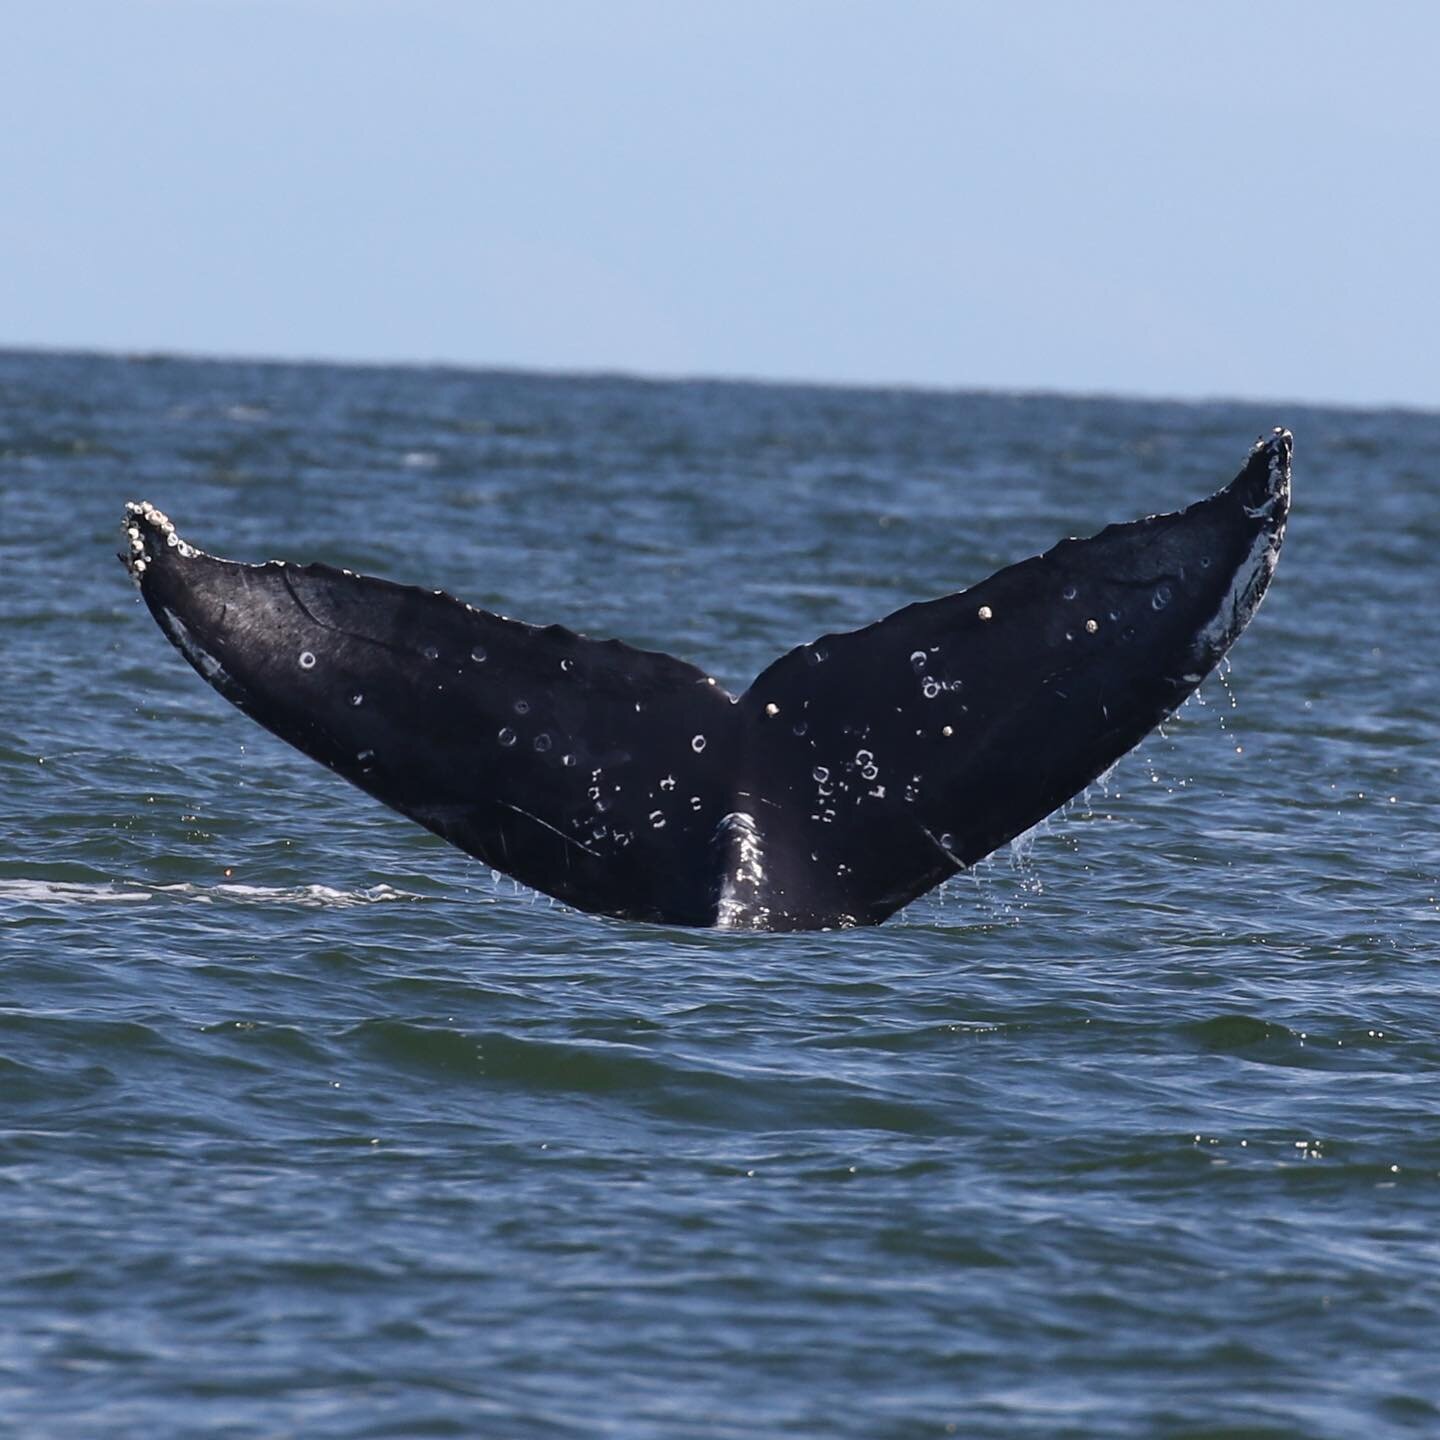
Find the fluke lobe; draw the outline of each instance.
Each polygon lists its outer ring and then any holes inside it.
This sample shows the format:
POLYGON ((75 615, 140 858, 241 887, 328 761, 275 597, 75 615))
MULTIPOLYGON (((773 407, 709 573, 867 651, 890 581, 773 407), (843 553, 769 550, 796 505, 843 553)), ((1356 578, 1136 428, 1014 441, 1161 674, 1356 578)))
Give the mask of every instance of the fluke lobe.
POLYGON ((240 564, 209 556, 180 540, 168 518, 147 503, 127 505, 124 559, 159 625, 202 677, 257 722, 369 793, 495 868, 587 912, 683 925, 790 930, 874 924, 1027 829, 1094 780, 1183 702, 1239 635, 1260 602, 1276 565, 1289 504, 1291 434, 1279 429, 1256 445, 1233 483, 1182 511, 1110 526, 1089 539, 1069 539, 958 594, 908 606, 856 632, 826 635, 776 660, 737 698, 696 667, 667 655, 502 618, 445 595, 317 565, 240 564))

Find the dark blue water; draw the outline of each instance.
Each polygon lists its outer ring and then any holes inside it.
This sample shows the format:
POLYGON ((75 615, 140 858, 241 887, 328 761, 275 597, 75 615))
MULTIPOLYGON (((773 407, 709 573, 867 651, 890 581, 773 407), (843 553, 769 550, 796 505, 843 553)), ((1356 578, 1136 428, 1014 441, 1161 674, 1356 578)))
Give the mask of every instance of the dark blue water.
POLYGON ((22 1436, 979 1437, 1374 1437, 1440 1430, 1440 684, 1440 416, 1329 410, 0 354, 0 801, 6 845, 0 864, 0 1430, 22 1436), (1280 422, 1297 433, 1294 515, 1275 587, 1222 678, 1063 816, 880 930, 783 936, 689 932, 585 918, 513 887, 269 738, 204 686, 159 634, 115 559, 123 500, 151 498, 199 545, 238 558, 318 559, 451 590, 478 605, 684 654, 737 688, 783 648, 965 584, 1064 535, 1184 503, 1231 477, 1256 433, 1280 422))

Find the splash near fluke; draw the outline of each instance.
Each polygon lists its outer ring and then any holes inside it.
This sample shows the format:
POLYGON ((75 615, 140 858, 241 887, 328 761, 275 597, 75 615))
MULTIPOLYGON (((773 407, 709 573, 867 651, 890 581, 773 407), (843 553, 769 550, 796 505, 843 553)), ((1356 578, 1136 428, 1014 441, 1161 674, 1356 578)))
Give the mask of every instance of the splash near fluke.
POLYGON ((161 628, 207 682, 260 724, 396 810, 517 880, 590 913, 675 924, 783 931, 874 924, 1026 830, 1092 782, 1184 701, 1243 631, 1275 571, 1289 505, 1291 434, 1279 429, 1258 443, 1231 484, 1182 511, 1115 525, 1004 569, 967 591, 908 606, 856 632, 827 635, 776 660, 736 701, 700 669, 667 655, 501 618, 440 594, 317 565, 237 564, 196 551, 151 504, 127 505, 123 558, 161 628))

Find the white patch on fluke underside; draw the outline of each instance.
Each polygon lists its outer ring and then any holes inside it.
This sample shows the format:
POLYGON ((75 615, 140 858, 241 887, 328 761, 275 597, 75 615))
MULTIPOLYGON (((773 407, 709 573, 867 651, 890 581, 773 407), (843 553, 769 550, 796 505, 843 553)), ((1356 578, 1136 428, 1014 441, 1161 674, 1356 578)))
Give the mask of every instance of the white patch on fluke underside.
POLYGON ((716 832, 726 846, 726 871, 722 884, 716 923, 721 928, 767 929, 769 908, 758 903, 764 878, 763 843, 754 817, 747 812, 732 812, 721 819, 716 832))
MULTIPOLYGON (((1207 668, 1227 649, 1250 621, 1262 600, 1275 570, 1284 536, 1285 524, 1283 515, 1279 522, 1264 525, 1257 533, 1246 558, 1236 570, 1229 588, 1212 618, 1196 637, 1195 653, 1204 660, 1207 668)), ((1288 493, 1290 437, 1287 432, 1277 432, 1275 439, 1261 444, 1270 446, 1268 495, 1260 505, 1246 512, 1254 518, 1270 518, 1288 493)))

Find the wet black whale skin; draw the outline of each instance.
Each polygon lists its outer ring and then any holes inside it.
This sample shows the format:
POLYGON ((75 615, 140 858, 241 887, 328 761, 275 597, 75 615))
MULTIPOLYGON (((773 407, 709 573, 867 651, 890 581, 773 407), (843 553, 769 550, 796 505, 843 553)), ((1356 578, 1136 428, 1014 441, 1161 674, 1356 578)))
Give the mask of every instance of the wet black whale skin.
POLYGON ((1184 701, 1244 628, 1270 581, 1288 513, 1291 436, 1279 431, 1256 445, 1233 483, 1182 511, 1115 525, 1004 569, 965 592, 908 606, 858 631, 825 636, 778 659, 737 700, 697 668, 671 656, 498 617, 445 595, 316 565, 241 565, 193 550, 153 506, 127 506, 127 562, 159 624, 210 684, 262 725, 382 801, 498 869, 588 912, 675 924, 789 930, 875 923, 1027 829, 1094 780, 1184 701))

